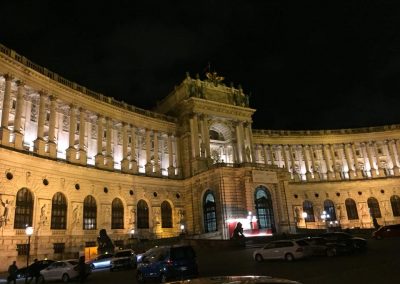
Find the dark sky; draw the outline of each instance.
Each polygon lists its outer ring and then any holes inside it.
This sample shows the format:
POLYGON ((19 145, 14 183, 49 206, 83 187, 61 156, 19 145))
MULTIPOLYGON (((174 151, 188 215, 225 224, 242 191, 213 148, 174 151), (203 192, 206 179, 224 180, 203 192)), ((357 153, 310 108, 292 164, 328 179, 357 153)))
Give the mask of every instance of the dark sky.
POLYGON ((326 1, 292 1, 302 3, 293 5, 283 1, 222 0, 218 1, 108 1, 104 4, 88 1, 26 1, 3 1, 1 5, 0 28, 0 42, 36 63, 90 89, 143 108, 150 109, 184 79, 186 71, 194 78, 197 72, 204 79, 204 71, 210 61, 211 68, 224 77, 227 85, 233 82, 236 87, 241 84, 246 94, 251 94, 250 106, 256 109, 253 128, 262 129, 327 129, 372 126, 400 123, 398 107, 400 88, 400 10, 396 2, 366 1, 344 1, 327 1, 333 4, 319 4, 326 1))

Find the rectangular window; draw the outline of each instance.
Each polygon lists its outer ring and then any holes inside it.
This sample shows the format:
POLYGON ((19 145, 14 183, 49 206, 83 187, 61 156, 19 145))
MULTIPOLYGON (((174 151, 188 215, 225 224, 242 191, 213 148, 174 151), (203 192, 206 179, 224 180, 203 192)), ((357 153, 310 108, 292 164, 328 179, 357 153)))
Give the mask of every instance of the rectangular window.
POLYGON ((96 247, 97 246, 95 241, 88 241, 90 242, 85 242, 85 247, 96 247))
POLYGON ((46 115, 46 121, 49 121, 50 119, 50 112, 47 112, 46 115))
POLYGON ((17 249, 19 257, 20 256, 27 255, 28 248, 28 244, 17 244, 17 249))
POLYGON ((12 103, 12 109, 16 109, 16 100, 13 100, 12 103))
POLYGON ((338 155, 338 154, 335 150, 334 155, 337 159, 338 155))
POLYGON ((131 143, 132 143, 132 137, 130 135, 128 138, 128 142, 131 143))
POLYGON ((64 253, 65 247, 65 243, 54 243, 53 245, 54 253, 60 253, 60 254, 64 253))
POLYGON ((382 154, 383 153, 382 148, 378 148, 378 154, 382 154))
POLYGON ((356 155, 359 156, 360 156, 360 151, 358 150, 356 150, 356 155))
POLYGON ((115 240, 114 243, 115 247, 118 248, 123 248, 124 246, 124 241, 122 240, 115 240))
POLYGON ((103 138, 106 138, 107 136, 107 131, 105 129, 103 132, 103 138))

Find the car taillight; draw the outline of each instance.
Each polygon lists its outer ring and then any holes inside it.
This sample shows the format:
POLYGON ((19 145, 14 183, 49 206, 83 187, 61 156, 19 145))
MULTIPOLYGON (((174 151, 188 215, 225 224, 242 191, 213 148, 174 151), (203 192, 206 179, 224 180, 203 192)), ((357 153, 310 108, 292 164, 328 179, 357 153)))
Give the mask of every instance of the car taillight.
POLYGON ((300 247, 296 249, 296 252, 303 252, 303 248, 301 247, 300 247))
POLYGON ((173 261, 170 259, 169 259, 166 261, 166 265, 171 266, 173 265, 173 261))

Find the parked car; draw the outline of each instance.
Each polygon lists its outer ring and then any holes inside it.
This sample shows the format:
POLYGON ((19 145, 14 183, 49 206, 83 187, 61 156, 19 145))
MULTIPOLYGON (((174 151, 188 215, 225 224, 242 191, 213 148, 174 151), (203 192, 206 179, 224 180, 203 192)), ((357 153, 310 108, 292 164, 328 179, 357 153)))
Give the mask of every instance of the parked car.
POLYGON ((277 278, 268 276, 263 276, 248 275, 244 276, 222 276, 202 277, 194 279, 184 280, 185 281, 168 282, 171 284, 229 284, 233 283, 238 284, 265 284, 269 283, 292 284, 302 284, 299 282, 295 281, 281 278, 277 278))
POLYGON ((355 237, 350 234, 343 232, 330 232, 322 234, 319 236, 331 242, 334 242, 339 245, 346 248, 350 252, 359 252, 366 251, 367 249, 367 243, 366 239, 358 237, 355 237))
POLYGON ((111 260, 113 256, 113 254, 107 253, 105 254, 101 254, 99 255, 95 258, 86 262, 90 267, 92 270, 102 268, 109 268, 111 265, 111 260))
POLYGON ((26 277, 32 277, 33 266, 38 266, 38 270, 40 271, 46 268, 51 264, 55 262, 54 260, 44 259, 43 260, 39 260, 35 263, 33 263, 27 267, 29 268, 27 269, 26 267, 18 269, 17 274, 17 279, 22 279, 26 277), (26 272, 28 271, 28 275, 26 275, 26 272))
POLYGON ((110 262, 111 265, 110 270, 111 271, 122 268, 136 268, 137 264, 137 259, 136 255, 132 249, 124 249, 126 250, 121 250, 116 252, 112 258, 110 262))
POLYGON ((396 224, 394 225, 388 225, 382 226, 377 230, 372 233, 372 237, 379 240, 385 238, 396 237, 400 237, 400 224, 396 224))
POLYGON ((192 246, 188 245, 173 245, 171 246, 162 246, 153 248, 145 252, 142 256, 137 268, 137 278, 138 282, 143 282, 148 279, 157 280, 164 282, 172 280, 181 280, 194 278, 198 276, 198 267, 196 259, 196 254, 192 246))
POLYGON ((314 256, 326 256, 331 257, 337 255, 344 254, 349 252, 353 250, 346 245, 342 243, 333 241, 330 241, 324 238, 320 237, 308 237, 303 239, 305 241, 310 245, 311 254, 314 256))
POLYGON ((304 240, 279 240, 277 241, 272 241, 266 245, 262 248, 255 250, 253 254, 253 258, 258 262, 269 259, 283 259, 287 261, 292 261, 296 259, 299 259, 307 257, 311 255, 310 245, 304 240))
MULTIPOLYGON (((65 283, 70 281, 71 279, 75 279, 79 277, 78 259, 70 259, 68 260, 56 261, 40 272, 40 278, 39 283, 44 283, 45 281, 56 280, 60 280, 65 283)), ((91 272, 89 265, 87 265, 86 272, 88 277, 91 272)))

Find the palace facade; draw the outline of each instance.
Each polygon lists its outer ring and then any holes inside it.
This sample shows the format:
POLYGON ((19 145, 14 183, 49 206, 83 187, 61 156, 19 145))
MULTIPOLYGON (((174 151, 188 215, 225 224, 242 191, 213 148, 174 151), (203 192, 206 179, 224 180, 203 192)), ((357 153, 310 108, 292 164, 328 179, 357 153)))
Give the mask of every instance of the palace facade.
POLYGON ((26 226, 33 227, 30 250, 32 257, 55 259, 71 255, 97 245, 98 231, 104 228, 117 246, 123 246, 131 237, 148 239, 178 236, 182 232, 194 238, 229 239, 237 222, 241 221, 247 235, 295 232, 299 228, 323 228, 330 226, 370 228, 374 217, 381 224, 400 223, 400 125, 318 131, 252 130, 252 115, 256 110, 249 107, 248 97, 240 87, 225 86, 215 73, 209 73, 205 79, 187 77, 152 111, 141 109, 107 96, 91 91, 56 74, 0 44, 0 109, 1 117, 0 140, 0 269, 4 271, 15 258, 22 265, 26 261, 27 245, 26 226))

